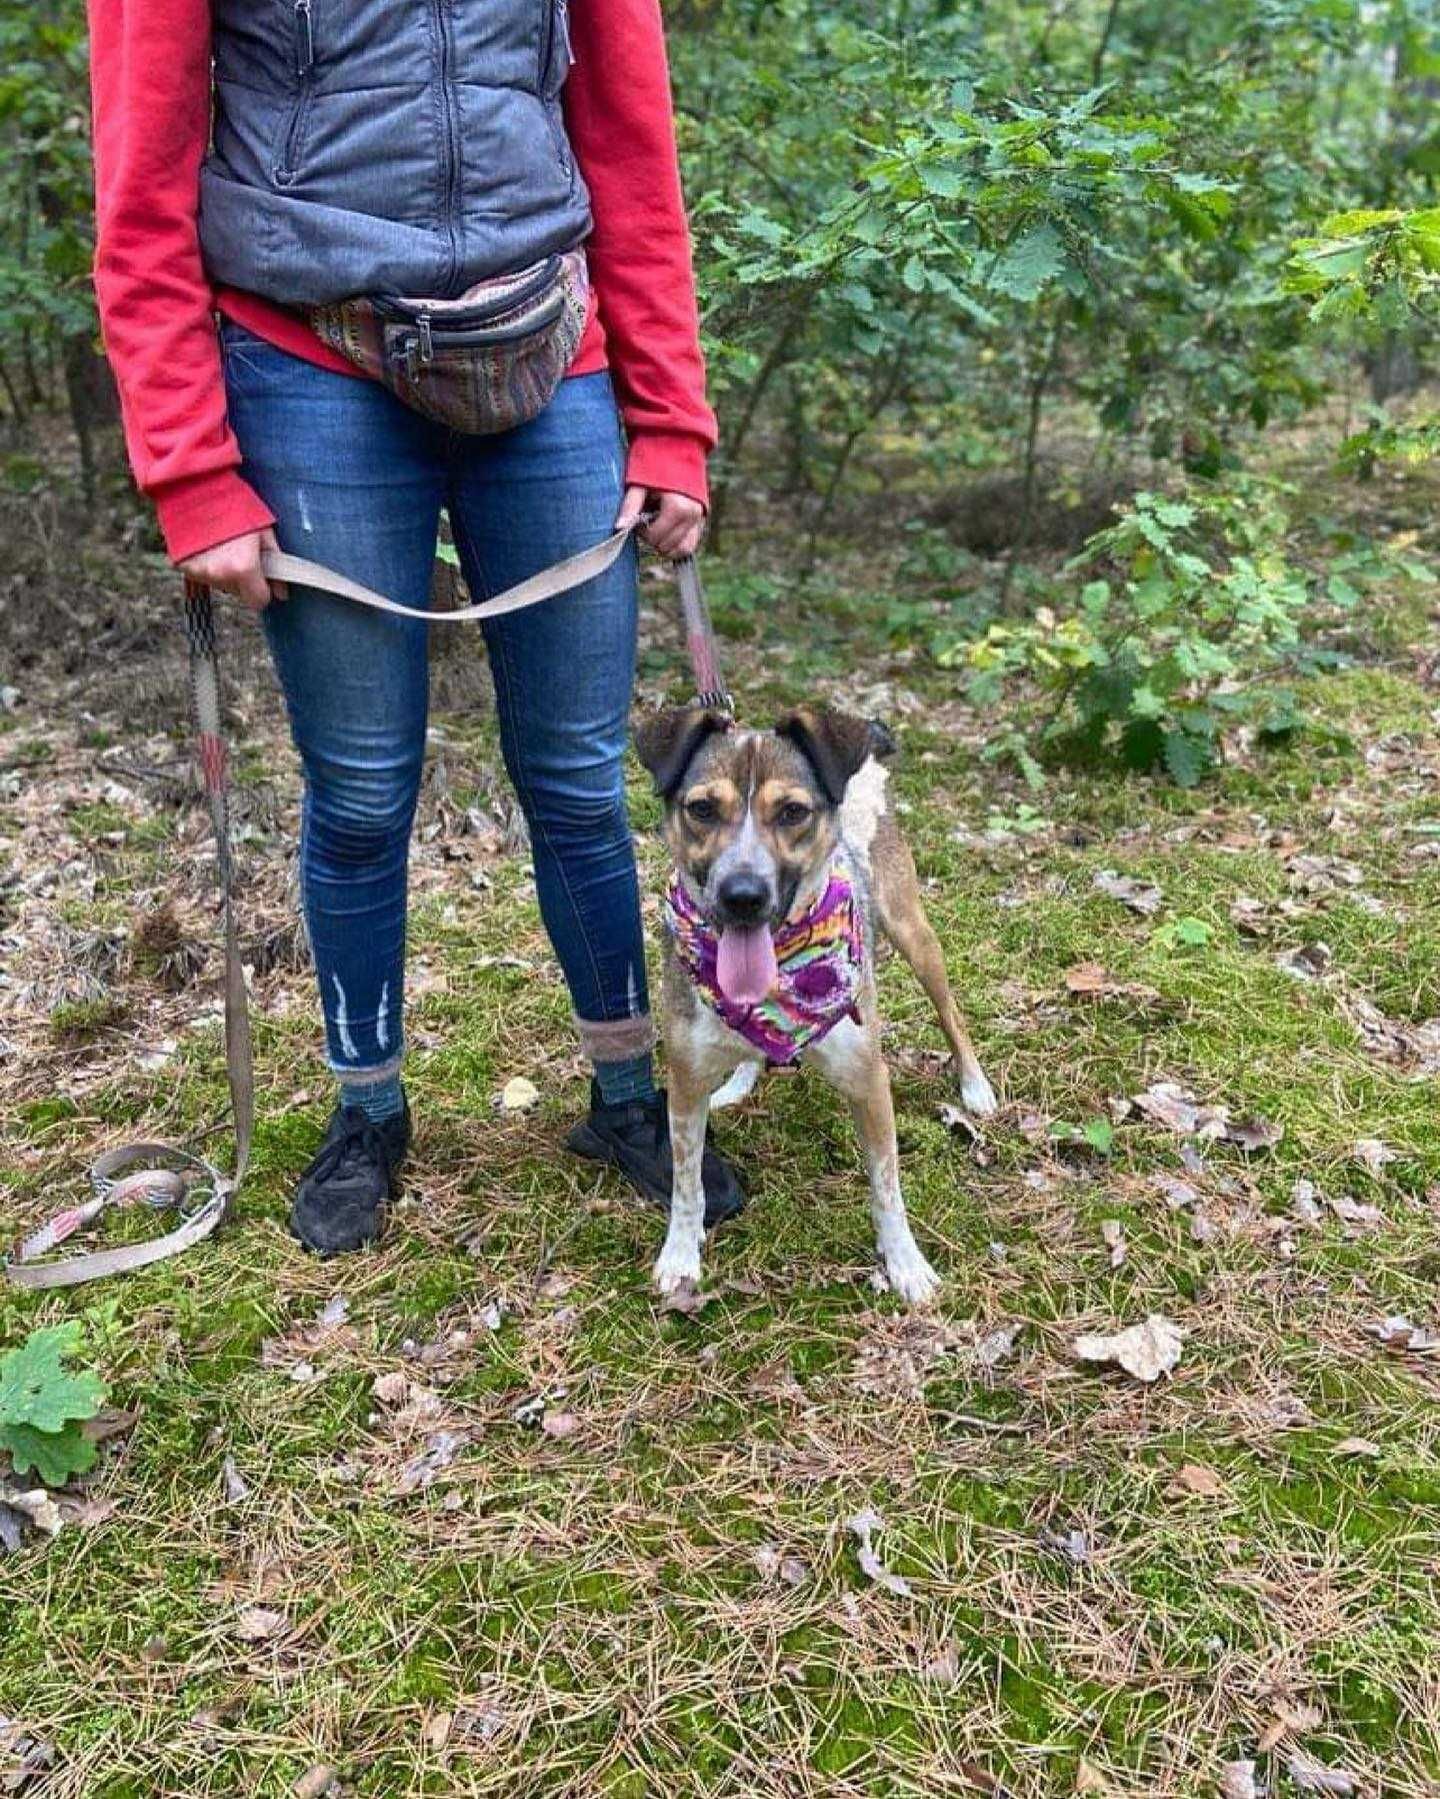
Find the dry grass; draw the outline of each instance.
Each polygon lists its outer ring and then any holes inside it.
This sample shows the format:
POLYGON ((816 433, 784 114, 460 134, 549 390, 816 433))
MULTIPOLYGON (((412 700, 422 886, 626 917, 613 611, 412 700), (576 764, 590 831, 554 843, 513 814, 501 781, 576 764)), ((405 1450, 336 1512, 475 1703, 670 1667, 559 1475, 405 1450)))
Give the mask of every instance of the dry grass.
MULTIPOLYGON (((284 1235, 285 1193, 328 1104, 289 891, 294 791, 281 723, 250 646, 231 645, 263 1109, 255 1174, 226 1232, 177 1264, 69 1299, 0 1298, 0 1342, 58 1316, 80 1316, 117 1403, 135 1411, 58 1540, 0 1561, 0 1780, 22 1730, 54 1748, 45 1796, 284 1793, 322 1766, 351 1794, 1215 1795, 1224 1763, 1245 1757, 1283 1794, 1297 1751, 1397 1799, 1440 1793, 1438 1360, 1379 1342, 1371 1327, 1393 1312, 1434 1326, 1440 1136, 1417 1028, 1440 1011, 1437 860, 1428 856, 1440 738, 1416 625, 1306 689, 1335 732, 1261 759, 1242 751, 1218 783, 1189 796, 1138 782, 1056 780, 1038 829, 985 835, 1025 799, 979 759, 985 731, 942 676, 883 637, 880 609, 802 599, 788 657, 774 653, 787 600, 760 613, 727 603, 736 684, 757 716, 799 683, 865 696, 904 726, 902 790, 932 906, 1007 1110, 974 1146, 940 1122, 949 1091, 922 1000, 898 967, 884 974, 911 1210, 949 1285, 936 1318, 904 1318, 874 1289, 857 1158, 837 1106, 805 1080, 773 1081, 726 1130, 755 1201, 710 1250, 711 1302, 693 1319, 659 1311, 645 1285, 660 1222, 555 1146, 584 1091, 482 708, 446 713, 416 844, 412 1088, 422 1126, 410 1193, 379 1252, 321 1267, 284 1235), (1188 1144, 1122 1106, 1159 1078, 1286 1127, 1269 1152, 1188 1144), (1072 1339, 1156 1312, 1186 1332, 1178 1370, 1152 1389, 1074 1361, 1072 1339), (1106 866, 1159 881, 1168 906, 1143 921, 1093 889, 1106 866), (868 1506, 885 1518, 873 1544, 903 1593, 866 1578, 848 1520, 868 1506), (1092 1002, 1067 993, 1065 969, 1098 960, 1131 992, 1092 1002), (1119 1115, 1110 1156, 1067 1147, 1053 1128, 1119 1115), (494 1095, 518 1071, 545 1095, 537 1114, 502 1118, 494 1095), (1297 981, 1276 959, 1323 938, 1332 953, 1322 981, 1297 981), (1158 927, 1182 914, 1212 927, 1203 950, 1168 942, 1158 927), (1373 1173, 1354 1146, 1373 1137, 1394 1154, 1373 1173), (1104 1221, 1119 1220, 1127 1253, 1113 1268, 1104 1221)), ((1 736, 0 1218, 8 1232, 39 1216, 106 1140, 200 1130, 223 1117, 206 830, 188 794, 180 664, 152 601, 149 657, 68 677, 42 658, 1 736)), ((658 591, 644 667, 668 680, 676 667, 658 591)))

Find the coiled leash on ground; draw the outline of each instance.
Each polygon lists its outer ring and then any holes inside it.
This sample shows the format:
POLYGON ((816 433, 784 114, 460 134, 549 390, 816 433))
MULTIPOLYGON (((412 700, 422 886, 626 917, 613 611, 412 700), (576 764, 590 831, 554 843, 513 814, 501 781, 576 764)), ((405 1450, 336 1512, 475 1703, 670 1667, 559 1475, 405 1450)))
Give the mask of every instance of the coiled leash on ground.
MULTIPOLYGON (((207 1237, 225 1216, 247 1169, 254 1123, 254 1079, 248 999, 237 932, 229 810, 228 751, 222 728, 215 612, 210 588, 186 581, 184 612, 198 759, 214 832, 223 930, 225 1059, 235 1139, 234 1171, 227 1177, 215 1164, 189 1151, 147 1142, 124 1145, 102 1154, 90 1168, 91 1198, 57 1214, 18 1244, 3 1266, 10 1283, 31 1290, 72 1286, 143 1267, 176 1255, 207 1237), (57 1259, 48 1259, 76 1231, 94 1222, 107 1207, 135 1201, 180 1214, 176 1228, 145 1240, 57 1259)), ((557 563, 491 599, 454 610, 433 612, 406 607, 320 564, 275 550, 262 553, 262 571, 270 579, 318 589, 372 608, 427 623, 466 622, 496 618, 558 596, 607 571, 619 557, 643 517, 593 547, 557 563)), ((693 556, 676 563, 687 650, 696 681, 698 704, 733 710, 720 675, 713 631, 693 556)))

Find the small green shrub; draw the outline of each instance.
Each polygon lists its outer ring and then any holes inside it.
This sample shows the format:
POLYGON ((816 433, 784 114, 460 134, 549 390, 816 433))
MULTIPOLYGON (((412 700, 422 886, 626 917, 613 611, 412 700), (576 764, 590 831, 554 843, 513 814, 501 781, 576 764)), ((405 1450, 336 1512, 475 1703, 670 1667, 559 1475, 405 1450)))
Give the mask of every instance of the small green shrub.
POLYGON ((1047 703, 1044 719, 1029 741, 1010 744, 1030 773, 1041 755, 1086 764, 1110 756, 1139 771, 1164 770, 1181 786, 1194 786, 1216 761, 1221 730, 1242 719, 1271 734, 1295 728, 1294 709, 1255 687, 1298 642, 1300 617, 1310 596, 1306 580, 1285 559, 1285 514, 1272 487, 1244 478, 1230 487, 1173 498, 1142 491, 1112 526, 1091 537, 1069 570, 1088 575, 1070 612, 1040 608, 1029 622, 994 622, 981 637, 941 653, 942 662, 969 667, 971 697, 981 703, 996 704, 1013 676, 1024 675, 1037 684, 1047 703))

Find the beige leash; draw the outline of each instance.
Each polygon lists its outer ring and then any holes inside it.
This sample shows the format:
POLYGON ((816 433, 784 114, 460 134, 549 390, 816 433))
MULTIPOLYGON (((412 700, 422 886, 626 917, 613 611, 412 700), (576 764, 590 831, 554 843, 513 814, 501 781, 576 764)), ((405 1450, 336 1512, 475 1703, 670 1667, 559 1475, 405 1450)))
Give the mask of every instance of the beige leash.
MULTIPOLYGON (((214 827, 225 944, 225 1056, 236 1142, 235 1171, 229 1177, 202 1157, 163 1145, 138 1142, 106 1152, 91 1166, 91 1198, 56 1214, 18 1244, 3 1266, 10 1283, 29 1290, 68 1287, 149 1265, 180 1253, 209 1235, 221 1221, 246 1171, 254 1118, 254 1083, 248 1000, 234 916, 233 874, 228 807, 228 752, 221 728, 217 644, 210 589, 187 582, 185 614, 199 758, 214 827), (76 1231, 96 1221, 107 1206, 139 1200, 157 1210, 176 1209, 182 1222, 169 1232, 142 1241, 58 1259, 47 1259, 76 1231)), ((389 613, 427 623, 472 621, 499 617, 554 598, 609 570, 643 519, 484 602, 445 612, 407 608, 323 565, 279 551, 264 552, 261 567, 268 578, 320 590, 389 613)), ((695 604, 704 611, 692 558, 679 568, 692 661, 711 678, 700 685, 718 685, 712 642, 703 662, 696 659, 695 604)))

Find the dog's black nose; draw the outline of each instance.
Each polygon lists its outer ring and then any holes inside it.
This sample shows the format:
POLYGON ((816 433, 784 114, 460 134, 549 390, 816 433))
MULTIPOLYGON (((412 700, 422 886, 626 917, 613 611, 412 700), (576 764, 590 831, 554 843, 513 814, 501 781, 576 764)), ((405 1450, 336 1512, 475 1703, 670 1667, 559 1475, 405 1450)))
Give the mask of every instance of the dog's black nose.
POLYGON ((738 872, 724 879, 717 892, 717 898, 721 910, 728 921, 737 925, 755 925, 762 921, 770 905, 770 892, 768 884, 760 875, 738 872))

